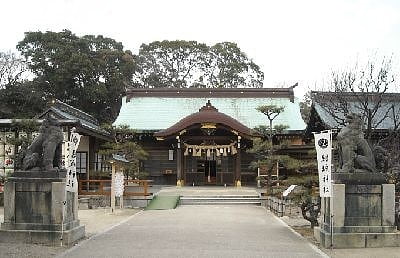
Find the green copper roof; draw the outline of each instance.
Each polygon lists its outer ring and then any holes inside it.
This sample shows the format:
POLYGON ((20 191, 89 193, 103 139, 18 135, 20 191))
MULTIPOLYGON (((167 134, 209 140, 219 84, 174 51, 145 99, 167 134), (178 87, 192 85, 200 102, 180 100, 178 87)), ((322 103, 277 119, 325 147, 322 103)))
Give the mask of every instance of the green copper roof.
POLYGON ((260 125, 267 125, 268 121, 266 116, 256 110, 257 107, 263 105, 271 105, 284 106, 285 110, 274 121, 274 125, 281 124, 289 126, 288 130, 304 130, 306 126, 301 117, 298 99, 294 98, 294 103, 288 98, 214 98, 208 97, 182 98, 160 97, 137 97, 131 98, 128 103, 125 96, 122 100, 122 106, 118 117, 113 125, 128 125, 130 128, 138 130, 159 130, 168 128, 187 116, 198 111, 202 107, 210 100, 212 105, 221 112, 232 117, 250 128, 253 128, 260 125))

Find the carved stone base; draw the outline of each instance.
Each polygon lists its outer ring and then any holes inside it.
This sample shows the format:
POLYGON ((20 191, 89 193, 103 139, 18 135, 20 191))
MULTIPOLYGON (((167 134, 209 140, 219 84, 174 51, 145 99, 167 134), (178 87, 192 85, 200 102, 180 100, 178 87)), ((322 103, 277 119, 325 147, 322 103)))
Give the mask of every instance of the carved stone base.
POLYGON ((1 224, 0 231, 0 242, 27 243, 37 243, 51 245, 59 245, 62 240, 64 245, 69 245, 84 237, 85 233, 84 226, 79 226, 77 193, 68 192, 65 196, 65 172, 25 172, 15 172, 8 180, 4 189, 5 194, 4 205, 4 223, 1 224), (66 202, 65 209, 63 204, 66 195, 66 202))
POLYGON ((320 227, 314 229, 314 235, 323 247, 344 248, 383 247, 393 247, 400 246, 400 235, 395 225, 395 199, 394 185, 390 184, 374 185, 355 185, 333 184, 332 198, 322 198, 321 207, 321 220, 320 227))
POLYGON ((332 173, 332 180, 337 184, 361 185, 377 185, 384 184, 386 183, 386 179, 383 174, 379 173, 376 173, 366 172, 363 170, 356 170, 352 173, 348 172, 340 172, 332 173))

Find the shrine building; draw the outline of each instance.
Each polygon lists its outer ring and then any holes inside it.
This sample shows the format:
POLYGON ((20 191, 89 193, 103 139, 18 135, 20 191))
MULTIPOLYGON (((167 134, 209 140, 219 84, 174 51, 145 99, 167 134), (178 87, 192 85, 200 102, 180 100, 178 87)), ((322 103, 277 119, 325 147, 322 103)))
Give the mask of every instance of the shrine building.
MULTIPOLYGON (((106 157, 98 152, 102 144, 113 140, 110 134, 101 128, 98 121, 92 116, 78 109, 58 100, 55 100, 50 103, 48 108, 42 113, 30 120, 35 121, 39 126, 47 114, 50 114, 58 120, 62 128, 64 137, 64 142, 68 141, 70 136, 71 128, 74 128, 81 136, 80 142, 76 154, 78 180, 84 180, 90 179, 92 173, 103 171, 109 171, 110 167, 109 163, 105 162, 106 157)), ((0 119, 0 176, 11 175, 16 168, 15 165, 15 158, 19 149, 11 139, 28 138, 28 133, 18 129, 18 123, 25 123, 29 120, 23 119, 0 119)), ((40 133, 36 131, 29 134, 33 140, 40 133)), ((62 154, 63 164, 65 161, 65 145, 63 145, 62 154)))
POLYGON ((252 185, 256 183, 257 171, 249 167, 254 157, 245 151, 252 146, 253 139, 261 136, 252 129, 261 125, 267 126, 268 120, 265 115, 255 109, 262 105, 275 105, 284 107, 284 111, 273 121, 273 125, 285 125, 289 128, 280 134, 281 138, 290 139, 290 146, 294 147, 302 145, 302 134, 306 126, 301 117, 298 99, 294 97, 293 87, 285 88, 218 88, 214 89, 200 88, 186 88, 182 89, 170 88, 131 88, 127 90, 126 95, 122 100, 122 106, 118 117, 114 123, 115 126, 126 125, 137 132, 136 136, 143 147, 149 154, 148 160, 143 161, 141 170, 149 174, 148 178, 153 180, 154 184, 187 185, 252 185))

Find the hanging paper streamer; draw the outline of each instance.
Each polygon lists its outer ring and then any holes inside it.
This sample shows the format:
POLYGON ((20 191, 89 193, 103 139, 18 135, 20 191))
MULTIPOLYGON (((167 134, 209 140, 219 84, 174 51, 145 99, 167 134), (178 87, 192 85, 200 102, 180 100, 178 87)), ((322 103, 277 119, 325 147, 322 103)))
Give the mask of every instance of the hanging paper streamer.
POLYGON ((233 155, 237 154, 237 150, 235 146, 232 146, 232 153, 231 151, 232 155, 233 155))
POLYGON ((190 155, 191 152, 193 157, 200 157, 202 156, 202 152, 203 150, 206 157, 209 157, 214 156, 214 152, 216 156, 222 156, 220 155, 226 156, 229 154, 234 155, 237 153, 236 144, 238 143, 234 142, 228 145, 194 145, 184 144, 185 148, 186 148, 184 154, 186 156, 190 155))
POLYGON ((201 150, 199 149, 195 149, 193 155, 193 156, 200 157, 201 157, 201 150))

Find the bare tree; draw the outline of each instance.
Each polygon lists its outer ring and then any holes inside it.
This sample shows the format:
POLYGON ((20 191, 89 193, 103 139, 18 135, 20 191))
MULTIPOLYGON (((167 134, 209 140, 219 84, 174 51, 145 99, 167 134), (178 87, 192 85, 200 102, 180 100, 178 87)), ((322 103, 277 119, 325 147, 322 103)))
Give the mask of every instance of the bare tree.
POLYGON ((14 53, 10 52, 4 53, 5 52, 0 52, 0 89, 3 89, 10 85, 14 85, 17 82, 23 79, 23 75, 27 70, 26 64, 25 63, 21 58, 17 57, 14 53))
POLYGON ((386 126, 390 123, 392 128, 390 130, 397 131, 399 128, 399 122, 400 114, 399 105, 395 105, 400 102, 400 94, 388 93, 397 89, 397 86, 392 68, 392 59, 383 58, 380 63, 369 61, 364 69, 359 69, 355 68, 347 71, 336 71, 332 72, 331 82, 326 92, 312 92, 313 101, 318 103, 336 122, 339 127, 345 125, 346 114, 353 112, 358 113, 363 116, 365 124, 365 136, 370 142, 373 130, 386 126))

